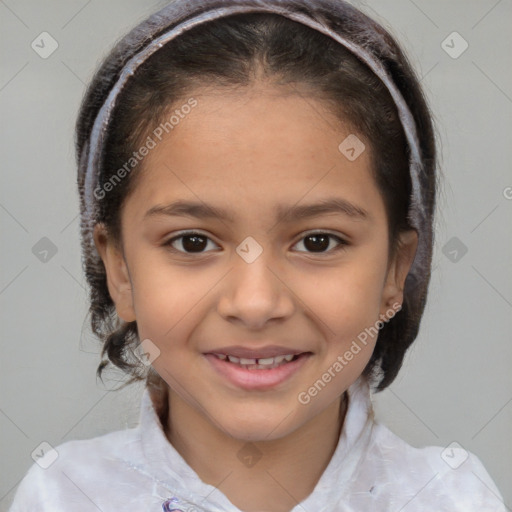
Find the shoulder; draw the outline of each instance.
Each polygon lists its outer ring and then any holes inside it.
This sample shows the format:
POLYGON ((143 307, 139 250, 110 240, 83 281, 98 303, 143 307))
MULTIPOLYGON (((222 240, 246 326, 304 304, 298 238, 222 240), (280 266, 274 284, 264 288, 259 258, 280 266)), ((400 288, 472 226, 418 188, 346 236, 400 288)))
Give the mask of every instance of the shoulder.
POLYGON ((410 504, 407 510, 425 510, 434 505, 438 511, 459 511, 469 512, 474 511, 505 512, 505 505, 498 489, 479 458, 455 441, 445 446, 432 446, 417 448, 410 445, 379 422, 374 422, 373 452, 378 454, 378 458, 384 461, 389 476, 393 475, 399 487, 409 487, 410 504))
POLYGON ((110 481, 115 471, 125 464, 125 458, 136 459, 139 446, 136 428, 113 432, 90 439, 69 441, 53 447, 47 443, 42 443, 33 454, 34 462, 18 486, 10 512, 27 511, 35 506, 42 511, 57 511, 69 509, 69 503, 82 503, 88 487, 93 484, 100 487, 110 481))

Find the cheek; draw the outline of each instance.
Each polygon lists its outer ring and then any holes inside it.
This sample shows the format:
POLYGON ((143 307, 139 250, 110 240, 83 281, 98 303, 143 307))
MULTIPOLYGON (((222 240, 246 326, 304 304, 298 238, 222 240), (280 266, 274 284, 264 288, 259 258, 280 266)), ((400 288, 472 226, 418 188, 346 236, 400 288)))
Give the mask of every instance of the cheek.
POLYGON ((161 338, 186 314, 187 306, 187 301, 190 296, 184 289, 184 277, 177 271, 171 271, 158 262, 139 259, 133 262, 131 271, 132 293, 136 318, 140 337, 152 338, 161 338))
POLYGON ((211 271, 201 271, 191 266, 173 266, 158 258, 149 263, 147 259, 134 265, 132 275, 134 308, 140 337, 152 339, 162 348, 171 343, 175 345, 188 336, 197 323, 198 316, 204 313, 203 309, 207 302, 208 293, 219 283, 219 272, 211 271))
POLYGON ((353 334, 354 329, 362 329, 377 320, 380 311, 383 288, 385 280, 385 261, 369 261, 376 258, 365 258, 359 255, 356 262, 351 262, 336 268, 323 269, 322 272, 317 272, 310 280, 298 279, 295 291, 309 311, 320 319, 324 324, 329 337, 343 336, 347 333, 353 334))
POLYGON ((373 352, 379 330, 379 318, 383 286, 385 279, 387 259, 377 258, 369 252, 368 256, 359 252, 356 258, 345 266, 327 269, 316 275, 307 288, 302 288, 298 295, 302 298, 312 322, 322 330, 325 342, 322 346, 319 359, 321 363, 316 372, 316 378, 333 383, 326 386, 325 400, 332 400, 352 382, 356 380, 366 366, 373 352))

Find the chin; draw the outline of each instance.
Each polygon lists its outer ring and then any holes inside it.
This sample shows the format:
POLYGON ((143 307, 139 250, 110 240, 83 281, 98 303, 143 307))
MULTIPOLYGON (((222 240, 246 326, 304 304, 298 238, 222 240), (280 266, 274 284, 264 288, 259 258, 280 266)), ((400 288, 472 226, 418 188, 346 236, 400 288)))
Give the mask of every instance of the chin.
POLYGON ((241 415, 233 415, 231 412, 228 417, 223 420, 219 419, 218 425, 221 425, 225 433, 235 439, 246 442, 251 442, 272 441, 286 436, 296 430, 300 425, 290 423, 294 422, 294 414, 285 415, 282 411, 272 414, 262 415, 261 411, 252 414, 248 411, 241 415))

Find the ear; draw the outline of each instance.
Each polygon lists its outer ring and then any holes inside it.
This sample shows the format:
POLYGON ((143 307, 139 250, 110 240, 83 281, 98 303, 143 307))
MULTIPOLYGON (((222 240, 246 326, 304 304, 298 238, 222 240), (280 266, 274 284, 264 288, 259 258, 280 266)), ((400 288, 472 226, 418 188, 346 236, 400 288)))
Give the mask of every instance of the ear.
POLYGON ((403 291, 406 278, 415 256, 418 243, 418 236, 416 230, 408 230, 400 233, 395 250, 388 266, 388 271, 382 295, 381 310, 381 316, 390 308, 394 303, 403 304, 403 291))
POLYGON ((94 242, 104 264, 106 270, 108 290, 115 305, 118 316, 127 323, 135 320, 135 313, 133 304, 132 289, 131 282, 126 263, 121 250, 112 238, 108 233, 106 227, 101 223, 97 223, 94 229, 94 242))

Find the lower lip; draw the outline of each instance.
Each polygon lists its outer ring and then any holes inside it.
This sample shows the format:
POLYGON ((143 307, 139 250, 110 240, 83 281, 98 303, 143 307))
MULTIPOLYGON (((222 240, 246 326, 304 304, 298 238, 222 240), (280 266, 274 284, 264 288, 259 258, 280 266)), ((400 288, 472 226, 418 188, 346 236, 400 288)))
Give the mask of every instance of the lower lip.
POLYGON ((272 388, 280 384, 288 379, 300 369, 309 357, 311 353, 305 353, 300 355, 297 359, 272 369, 252 370, 247 369, 226 360, 222 360, 212 354, 204 354, 206 358, 217 372, 226 378, 233 384, 239 387, 249 390, 262 390, 272 388))

